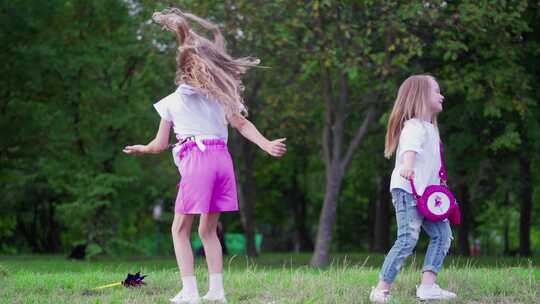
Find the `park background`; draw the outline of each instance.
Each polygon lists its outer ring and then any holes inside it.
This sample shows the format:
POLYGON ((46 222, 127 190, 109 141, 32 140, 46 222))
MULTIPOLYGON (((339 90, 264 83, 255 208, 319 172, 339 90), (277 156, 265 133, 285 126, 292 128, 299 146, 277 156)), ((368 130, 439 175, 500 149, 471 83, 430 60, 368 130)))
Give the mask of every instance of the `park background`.
MULTIPOLYGON (((359 262, 377 267, 395 238, 395 219, 388 188, 394 161, 383 158, 385 126, 400 83, 412 74, 427 73, 436 76, 445 97, 444 110, 437 121, 445 146, 450 185, 462 207, 462 224, 454 227, 454 240, 450 252, 460 266, 479 259, 458 258, 479 255, 495 263, 537 268, 540 245, 540 5, 538 1, 280 1, 150 1, 138 0, 110 1, 5 1, 0 2, 0 193, 0 267, 0 280, 9 280, 9 273, 33 260, 63 260, 70 255, 81 256, 88 262, 130 258, 167 259, 174 265, 170 227, 179 176, 170 153, 133 157, 121 153, 124 145, 150 142, 158 128, 159 117, 151 105, 176 89, 174 82, 176 43, 172 35, 151 22, 151 13, 173 5, 217 23, 226 37, 228 51, 234 56, 257 56, 265 68, 251 69, 244 78, 248 116, 268 138, 287 137, 288 152, 282 159, 271 158, 232 129, 228 146, 235 162, 241 212, 223 215, 221 222, 233 256, 247 254, 253 263, 277 259, 264 265, 280 264, 282 260, 293 265, 329 266, 335 256, 356 255, 359 262)), ((420 256, 428 244, 424 236, 416 249, 420 256)))

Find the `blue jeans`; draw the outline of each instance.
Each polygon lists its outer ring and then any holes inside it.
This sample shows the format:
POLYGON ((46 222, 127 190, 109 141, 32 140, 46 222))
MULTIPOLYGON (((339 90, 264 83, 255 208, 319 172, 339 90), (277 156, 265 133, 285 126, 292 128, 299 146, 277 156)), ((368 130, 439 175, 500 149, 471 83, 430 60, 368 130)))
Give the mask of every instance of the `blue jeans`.
POLYGON ((423 265, 422 272, 429 271, 434 273, 438 273, 442 265, 451 243, 452 238, 452 232, 448 220, 435 222, 427 220, 418 212, 413 195, 401 189, 392 189, 392 201, 396 212, 397 228, 397 239, 393 246, 386 257, 381 270, 379 278, 385 282, 391 284, 395 279, 405 259, 411 254, 417 243, 419 236, 421 226, 429 236, 430 240, 423 265))

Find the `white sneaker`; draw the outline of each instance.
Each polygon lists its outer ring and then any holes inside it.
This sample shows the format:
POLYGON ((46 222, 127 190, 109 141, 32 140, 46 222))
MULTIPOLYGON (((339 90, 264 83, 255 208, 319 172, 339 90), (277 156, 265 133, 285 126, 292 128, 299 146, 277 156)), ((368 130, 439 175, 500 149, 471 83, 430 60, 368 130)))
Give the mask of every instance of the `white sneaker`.
POLYGON ((420 300, 450 300, 455 298, 458 296, 454 293, 440 288, 436 283, 431 285, 423 285, 417 286, 416 295, 420 300))
POLYGON ((370 293, 369 300, 373 303, 388 303, 390 299, 390 294, 389 290, 382 290, 375 287, 372 287, 372 289, 370 293))
POLYGON ((208 292, 202 299, 206 301, 209 301, 221 303, 227 303, 224 292, 213 293, 209 292, 208 292))
POLYGON ((200 303, 201 298, 200 297, 198 293, 199 292, 189 294, 185 294, 182 289, 175 297, 174 297, 170 299, 171 302, 177 304, 196 304, 200 303))

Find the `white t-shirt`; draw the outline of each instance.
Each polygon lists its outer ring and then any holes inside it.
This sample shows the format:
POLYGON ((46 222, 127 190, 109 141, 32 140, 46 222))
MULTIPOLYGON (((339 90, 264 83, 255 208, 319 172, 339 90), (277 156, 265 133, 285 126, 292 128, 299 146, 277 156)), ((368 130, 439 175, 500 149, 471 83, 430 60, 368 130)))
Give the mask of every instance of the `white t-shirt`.
POLYGON ((417 153, 414 165, 414 184, 418 194, 422 195, 427 185, 440 184, 439 171, 441 166, 440 153, 440 139, 438 129, 432 124, 421 119, 414 118, 406 121, 400 135, 396 153, 396 160, 394 169, 392 173, 390 185, 390 190, 397 188, 402 189, 412 194, 410 183, 407 179, 400 176, 399 173, 403 160, 404 151, 413 151, 417 153))
MULTIPOLYGON (((174 131, 178 139, 189 137, 194 137, 195 142, 201 151, 205 151, 204 139, 211 139, 218 138, 223 139, 227 144, 228 136, 228 126, 224 106, 217 100, 210 99, 196 88, 185 84, 181 84, 176 91, 154 104, 155 109, 163 119, 172 122, 174 131)), ((172 149, 173 161, 180 169, 180 161, 178 153, 182 146, 178 145, 172 149)), ((240 113, 245 110, 244 104, 239 104, 237 111, 240 113)))
POLYGON ((192 136, 214 136, 222 139, 226 142, 228 138, 227 122, 223 105, 217 101, 209 99, 195 88, 185 84, 181 84, 176 91, 154 104, 156 110, 163 119, 172 122, 174 131, 178 138, 192 136))

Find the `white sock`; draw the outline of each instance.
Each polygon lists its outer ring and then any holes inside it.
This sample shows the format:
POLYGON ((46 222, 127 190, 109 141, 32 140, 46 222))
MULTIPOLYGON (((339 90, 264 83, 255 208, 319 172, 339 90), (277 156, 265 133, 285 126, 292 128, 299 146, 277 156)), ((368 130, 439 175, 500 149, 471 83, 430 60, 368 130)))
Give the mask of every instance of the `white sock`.
POLYGON ((217 273, 213 274, 209 274, 209 289, 208 293, 211 294, 224 294, 223 282, 223 278, 221 273, 217 273))
POLYGON ((186 277, 182 277, 182 292, 187 295, 198 295, 198 291, 196 277, 194 276, 184 276, 186 277))

